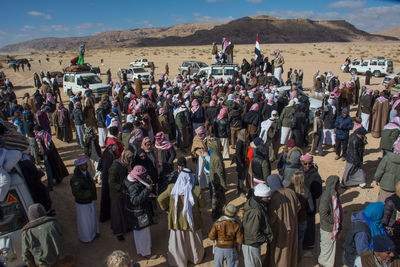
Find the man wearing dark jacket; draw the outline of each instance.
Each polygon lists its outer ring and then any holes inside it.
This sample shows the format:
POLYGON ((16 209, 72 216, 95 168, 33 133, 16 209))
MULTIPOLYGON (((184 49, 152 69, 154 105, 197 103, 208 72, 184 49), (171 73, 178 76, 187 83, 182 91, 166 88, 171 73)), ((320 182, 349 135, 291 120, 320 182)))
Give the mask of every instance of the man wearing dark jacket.
POLYGON ((33 156, 35 161, 36 165, 39 165, 40 161, 38 153, 38 148, 33 130, 36 123, 36 120, 34 115, 31 110, 31 108, 28 103, 24 105, 23 120, 24 128, 25 128, 28 138, 32 156, 33 156))
POLYGON ((216 102, 212 100, 209 104, 209 107, 206 108, 205 115, 205 126, 207 130, 209 133, 213 133, 213 129, 214 123, 219 113, 219 107, 216 106, 216 102))
POLYGON ((271 165, 269 159, 269 148, 267 145, 263 144, 257 147, 255 154, 250 164, 251 168, 252 177, 254 182, 257 183, 267 182, 267 178, 271 173, 271 165))
POLYGON ((96 111, 96 116, 98 129, 99 137, 99 144, 101 148, 104 148, 107 135, 106 118, 107 114, 106 113, 105 104, 104 102, 100 102, 98 109, 96 111))
POLYGON ((264 242, 270 243, 274 237, 267 218, 268 203, 271 198, 272 190, 265 184, 258 184, 254 190, 254 195, 248 199, 244 206, 243 224, 244 240, 242 247, 245 267, 262 267, 261 246, 264 242))
POLYGON ((75 168, 74 173, 70 181, 71 190, 73 195, 75 199, 77 216, 78 237, 80 241, 85 243, 92 242, 95 237, 97 237, 100 231, 99 225, 97 217, 97 213, 94 202, 97 198, 96 188, 94 183, 87 170, 88 166, 88 161, 86 157, 81 157, 75 161, 75 168))
POLYGON ((372 111, 372 89, 368 89, 361 95, 360 102, 361 112, 362 126, 367 130, 369 129, 370 119, 370 118, 372 111))
POLYGON ((326 104, 322 112, 321 118, 323 122, 323 144, 327 145, 331 145, 334 146, 335 144, 335 137, 334 139, 335 133, 335 129, 334 125, 336 117, 336 108, 333 104, 333 99, 330 98, 326 100, 326 104))
POLYGON ((84 135, 84 118, 82 108, 82 106, 80 102, 76 102, 74 105, 74 109, 71 115, 72 118, 74 122, 75 126, 76 137, 77 143, 79 147, 84 148, 84 139, 83 141, 84 135))
POLYGON ((309 204, 307 211, 307 228, 304 236, 303 249, 313 249, 315 244, 315 227, 316 229, 315 220, 315 216, 317 212, 317 201, 320 197, 322 193, 322 180, 320 175, 318 171, 318 167, 313 161, 313 157, 305 155, 306 156, 300 157, 303 168, 304 174, 304 183, 311 195, 312 201, 312 205, 309 204))
POLYGON ((233 101, 232 108, 229 112, 228 118, 229 118, 231 137, 231 148, 234 149, 235 147, 236 142, 238 133, 241 128, 242 120, 242 110, 239 104, 233 101))
POLYGON ((353 122, 351 118, 348 114, 349 114, 349 110, 346 108, 342 109, 342 114, 337 117, 334 125, 336 129, 336 152, 337 156, 335 158, 336 161, 342 157, 342 161, 346 161, 347 152, 347 148, 349 137, 349 132, 353 127, 353 122))

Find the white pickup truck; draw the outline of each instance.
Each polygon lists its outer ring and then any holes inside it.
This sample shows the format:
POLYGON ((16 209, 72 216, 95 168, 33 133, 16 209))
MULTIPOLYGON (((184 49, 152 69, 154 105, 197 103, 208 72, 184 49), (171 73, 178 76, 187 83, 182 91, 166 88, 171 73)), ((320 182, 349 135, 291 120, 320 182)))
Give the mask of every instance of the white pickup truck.
POLYGON ((127 73, 127 80, 130 81, 135 82, 139 75, 141 76, 141 81, 142 79, 143 84, 149 84, 151 79, 151 77, 150 73, 143 68, 141 67, 133 67, 135 68, 130 68, 124 69, 126 68, 120 68, 118 72, 122 80, 122 74, 126 69, 127 73))
POLYGON ((146 59, 136 59, 136 60, 130 63, 129 66, 132 67, 140 67, 144 68, 146 67, 150 67, 150 62, 146 59))
POLYGON ((82 73, 68 72, 64 74, 63 81, 63 89, 64 93, 71 92, 75 94, 79 92, 85 92, 87 84, 92 91, 95 98, 100 98, 102 95, 107 94, 111 91, 111 87, 109 85, 102 83, 101 79, 97 75, 93 73, 82 73))

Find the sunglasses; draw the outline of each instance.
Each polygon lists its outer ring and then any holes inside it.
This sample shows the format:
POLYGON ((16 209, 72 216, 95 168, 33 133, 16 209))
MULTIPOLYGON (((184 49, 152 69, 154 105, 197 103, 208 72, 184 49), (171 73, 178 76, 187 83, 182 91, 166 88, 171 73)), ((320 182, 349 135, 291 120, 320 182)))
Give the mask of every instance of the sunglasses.
POLYGON ((313 164, 310 162, 303 162, 303 165, 310 166, 313 164))

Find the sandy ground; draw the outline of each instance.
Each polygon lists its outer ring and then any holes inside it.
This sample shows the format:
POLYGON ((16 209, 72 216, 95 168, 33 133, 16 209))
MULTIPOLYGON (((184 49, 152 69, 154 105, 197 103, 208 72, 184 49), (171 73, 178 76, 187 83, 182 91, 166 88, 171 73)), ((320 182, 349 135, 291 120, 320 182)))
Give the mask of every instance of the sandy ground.
MULTIPOLYGON (((83 244, 77 240, 75 206, 69 184, 70 177, 66 177, 61 184, 55 187, 51 195, 57 215, 57 219, 68 229, 68 251, 77 257, 79 266, 105 266, 105 260, 108 254, 117 249, 127 251, 135 261, 139 261, 142 266, 166 266, 168 238, 166 214, 158 210, 159 224, 151 227, 154 254, 160 255, 158 259, 150 261, 145 260, 136 255, 132 233, 126 233, 126 242, 119 242, 112 234, 109 222, 101 224, 101 236, 89 244, 83 244)), ((382 56, 394 58, 395 73, 400 71, 398 58, 400 54, 399 43, 319 43, 317 44, 283 44, 261 45, 261 49, 264 54, 271 56, 273 50, 279 48, 286 61, 284 67, 286 71, 290 68, 296 69, 303 68, 305 74, 304 79, 304 87, 308 88, 312 87, 312 74, 318 69, 323 72, 332 70, 334 74, 338 74, 341 81, 348 81, 351 75, 340 72, 340 66, 348 55, 352 58, 369 58, 375 56, 382 56)), ((103 74, 109 67, 112 72, 112 78, 116 81, 116 73, 119 67, 127 67, 130 62, 137 58, 145 58, 156 63, 156 81, 164 70, 164 66, 168 62, 172 77, 178 73, 177 67, 184 60, 200 60, 209 64, 211 60, 211 46, 196 46, 194 47, 167 47, 96 50, 87 50, 85 60, 95 66, 100 65, 100 58, 104 59, 105 66, 100 66, 103 74)), ((18 72, 14 73, 12 69, 2 69, 15 85, 17 97, 21 97, 26 91, 33 95, 33 72, 61 70, 78 51, 19 55, 15 57, 33 57, 32 72, 18 72), (63 59, 63 65, 59 65, 59 59, 63 59), (40 67, 38 63, 39 58, 43 61, 40 67), (50 62, 45 61, 46 56, 50 57, 50 62)), ((361 210, 369 203, 377 200, 378 188, 370 189, 351 188, 342 193, 342 201, 345 215, 344 232, 341 236, 337 247, 336 266, 342 266, 341 261, 342 245, 349 226, 351 212, 361 210)), ((324 181, 329 175, 337 175, 341 177, 344 171, 345 162, 334 160, 333 148, 328 148, 324 157, 316 156, 315 160, 324 181)), ((379 139, 372 138, 368 133, 368 142, 365 153, 364 164, 368 180, 371 181, 380 158, 379 139)), ((73 173, 73 161, 84 153, 78 148, 75 142, 68 144, 61 142, 54 137, 56 146, 70 173, 73 173)), ((213 266, 212 243, 206 238, 212 224, 209 208, 203 212, 204 227, 202 231, 206 253, 204 260, 199 266, 213 266)), ((227 200, 238 206, 243 205, 245 199, 237 196, 236 189, 236 175, 235 166, 231 166, 229 161, 225 161, 228 177, 229 189, 227 193, 227 200)), ((236 45, 234 53, 234 61, 240 63, 243 57, 249 59, 254 56, 254 45, 236 45)), ((302 266, 312 266, 317 263, 317 256, 319 252, 317 235, 316 247, 308 257, 303 257, 302 266)), ((372 78, 372 89, 381 89, 382 78, 372 78)), ((361 84, 364 84, 364 77, 360 76, 361 84)), ((63 100, 67 100, 66 94, 62 94, 63 100)), ((204 192, 204 196, 208 199, 208 192, 204 192)), ((353 116, 356 107, 352 106, 353 116)), ((100 190, 98 190, 98 199, 100 199, 100 190)), ((286 72, 282 75, 286 80, 286 72)), ((319 224, 319 219, 317 214, 317 224, 319 224)), ((96 201, 97 208, 100 201, 96 201)), ((103 75, 102 80, 107 78, 103 75)))

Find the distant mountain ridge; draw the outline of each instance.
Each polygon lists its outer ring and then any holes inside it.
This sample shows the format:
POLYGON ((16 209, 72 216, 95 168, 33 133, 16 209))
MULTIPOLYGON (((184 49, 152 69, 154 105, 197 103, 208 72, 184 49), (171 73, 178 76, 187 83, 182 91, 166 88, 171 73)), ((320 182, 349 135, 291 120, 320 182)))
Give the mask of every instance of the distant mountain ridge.
POLYGON ((400 39, 400 26, 398 26, 393 28, 392 28, 376 32, 372 33, 375 34, 376 34, 380 35, 393 37, 398 38, 400 39))
POLYGON ((236 44, 247 44, 255 42, 255 37, 258 33, 262 43, 296 43, 329 42, 374 41, 399 41, 399 38, 367 33, 356 28, 351 24, 343 20, 333 21, 315 21, 307 19, 281 19, 270 16, 256 16, 237 19, 224 24, 190 23, 180 24, 169 27, 149 28, 119 31, 112 31, 84 37, 46 38, 37 39, 4 46, 0 50, 3 53, 68 50, 76 49, 80 44, 85 43, 87 48, 92 49, 155 46, 198 45, 210 44, 214 42, 220 43, 222 37, 226 37, 236 44))

